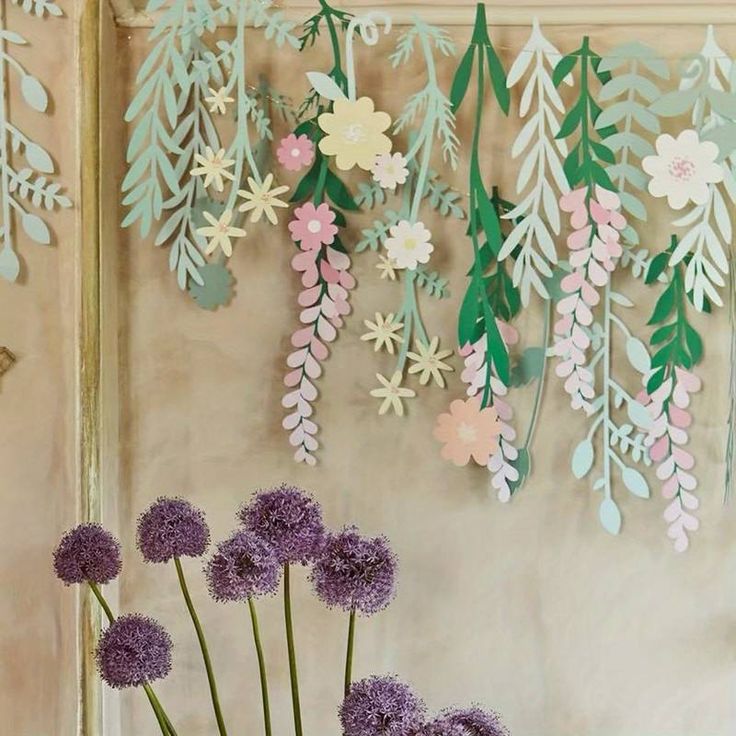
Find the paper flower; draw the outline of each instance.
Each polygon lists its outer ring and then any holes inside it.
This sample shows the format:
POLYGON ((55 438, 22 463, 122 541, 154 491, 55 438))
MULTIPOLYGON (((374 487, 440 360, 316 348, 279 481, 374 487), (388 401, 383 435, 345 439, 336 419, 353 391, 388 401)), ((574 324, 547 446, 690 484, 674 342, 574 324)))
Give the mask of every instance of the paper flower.
POLYGON ((444 444, 441 454, 444 459, 452 461, 456 466, 465 466, 471 458, 479 465, 487 465, 490 456, 497 450, 501 428, 496 410, 492 407, 480 408, 480 401, 476 398, 470 398, 464 401, 457 399, 450 404, 450 412, 439 415, 433 434, 435 438, 444 444))
POLYGON ((375 341, 374 350, 377 353, 382 347, 386 348, 389 354, 394 354, 394 341, 398 344, 403 343, 403 335, 397 334, 403 327, 403 323, 394 321, 395 317, 393 313, 387 314, 385 318, 380 313, 375 312, 375 323, 364 319, 364 324, 370 331, 361 336, 361 341, 375 341))
POLYGON ((207 239, 206 254, 212 254, 219 246, 227 257, 232 256, 232 245, 231 238, 247 236, 246 230, 231 225, 233 214, 233 210, 224 210, 218 219, 206 210, 202 212, 203 216, 211 225, 198 228, 196 232, 207 239))
POLYGON ((407 356, 414 364, 408 368, 409 374, 420 373, 420 385, 426 385, 432 377, 439 387, 445 387, 445 381, 442 371, 453 371, 452 367, 443 360, 452 355, 452 350, 439 351, 439 337, 434 336, 427 346, 418 339, 415 343, 417 352, 408 352, 407 356))
POLYGON ((269 173, 260 185, 251 177, 248 177, 249 190, 238 190, 238 194, 246 200, 238 209, 241 213, 251 211, 250 221, 254 223, 259 221, 264 214, 271 224, 277 224, 277 218, 274 208, 286 208, 288 204, 277 196, 288 191, 289 187, 285 185, 271 188, 274 179, 273 174, 269 173))
MULTIPOLYGON (((451 709, 444 712, 441 716, 441 720, 451 728, 460 727, 459 735, 464 736, 510 736, 508 731, 496 713, 484 710, 478 707, 473 707, 466 709, 451 709)), ((447 734, 455 734, 455 730, 450 730, 447 734)))
POLYGON ((393 598, 397 561, 385 537, 363 538, 355 527, 348 527, 338 533, 329 535, 323 549, 315 563, 310 576, 316 594, 326 605, 340 607, 347 611, 357 610, 366 615, 371 615, 385 608, 393 598))
POLYGON ((199 166, 194 168, 190 172, 192 176, 205 176, 204 187, 208 188, 213 182, 215 190, 221 193, 224 189, 224 179, 234 180, 234 175, 227 169, 235 163, 235 159, 225 159, 226 153, 224 148, 219 149, 216 153, 208 145, 205 150, 205 156, 195 152, 194 157, 199 166))
POLYGON ((396 264, 389 258, 383 255, 379 255, 379 261, 375 268, 380 271, 380 279, 387 279, 392 281, 396 280, 396 264))
POLYGON ((390 676, 373 676, 354 683, 339 709, 339 715, 344 736, 409 736, 415 733, 423 724, 426 707, 422 701, 409 686, 390 676))
POLYGON ((337 226, 333 224, 336 217, 335 212, 330 209, 327 203, 323 203, 316 207, 312 202, 308 202, 294 210, 295 218, 287 225, 294 241, 298 242, 302 250, 314 250, 319 249, 321 245, 325 245, 333 243, 338 230, 337 226))
POLYGON ((385 245, 389 258, 395 263, 398 268, 416 269, 419 264, 426 264, 429 260, 434 248, 430 241, 432 233, 420 222, 413 224, 403 219, 389 229, 390 237, 386 238, 385 245))
POLYGON ((156 620, 137 614, 128 614, 111 623, 102 635, 96 650, 96 660, 101 677, 107 684, 116 689, 139 686, 166 677, 171 670, 171 659, 172 641, 166 630, 156 620))
POLYGON ((67 585, 82 583, 89 581, 98 584, 105 584, 116 578, 122 567, 119 541, 99 524, 87 523, 78 526, 64 534, 53 554, 54 569, 57 577, 67 585))
POLYGON ((228 95, 227 89, 224 86, 217 90, 210 87, 209 90, 210 96, 203 98, 209 105, 209 112, 213 113, 226 114, 227 104, 234 102, 234 99, 228 95))
POLYGON ((320 140, 319 148, 326 156, 336 156, 336 167, 344 172, 356 166, 366 171, 370 171, 377 155, 389 153, 392 146, 390 138, 384 134, 391 124, 390 116, 384 112, 374 112, 374 102, 369 97, 362 97, 357 100, 339 99, 335 101, 333 112, 322 113, 318 119, 319 126, 327 135, 320 140))
POLYGON ((203 512, 187 501, 180 498, 170 498, 160 497, 138 518, 136 539, 138 548, 147 562, 162 563, 177 557, 200 557, 209 545, 210 533, 203 512))
POLYGON ((247 530, 256 534, 271 546, 281 564, 292 563, 306 564, 312 561, 321 550, 325 535, 321 507, 307 492, 293 486, 283 484, 277 487, 256 493, 248 504, 241 508, 238 515, 247 530))
POLYGON ((220 602, 244 601, 250 598, 274 592, 279 582, 281 567, 273 549, 266 541, 252 532, 241 530, 236 532, 228 539, 218 544, 215 554, 208 560, 205 571, 209 592, 214 599, 220 602))
POLYGON ((391 407, 397 416, 403 416, 404 410, 402 399, 415 397, 416 393, 411 389, 400 387, 403 377, 400 371, 396 371, 393 375, 390 380, 380 374, 376 374, 377 381, 382 384, 382 388, 374 389, 370 391, 370 395, 374 397, 383 399, 379 409, 379 415, 385 415, 391 407))
POLYGON ((290 171, 298 171, 312 164, 315 157, 315 149, 314 144, 306 134, 302 134, 298 136, 292 133, 281 140, 277 152, 277 157, 282 166, 290 171))
POLYGON ((387 153, 379 154, 375 159, 371 169, 374 181, 378 182, 383 189, 395 190, 398 184, 405 184, 409 173, 407 160, 399 151, 393 154, 387 153))
POLYGON ((646 156, 642 161, 642 167, 652 178, 649 183, 648 190, 653 197, 667 197, 669 206, 675 210, 680 210, 690 201, 698 205, 706 204, 709 196, 709 185, 723 181, 724 174, 722 166, 716 163, 719 151, 717 144, 710 141, 700 141, 698 134, 695 130, 683 130, 676 139, 668 134, 661 134, 656 141, 657 155, 646 156))

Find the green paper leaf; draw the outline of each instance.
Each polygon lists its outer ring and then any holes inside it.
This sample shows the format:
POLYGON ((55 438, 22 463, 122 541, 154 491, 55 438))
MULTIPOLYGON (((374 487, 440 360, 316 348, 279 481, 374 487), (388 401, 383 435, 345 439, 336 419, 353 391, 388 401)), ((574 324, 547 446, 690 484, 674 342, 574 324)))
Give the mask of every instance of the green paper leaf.
POLYGON ((24 213, 21 218, 22 227, 27 236, 38 244, 47 245, 51 243, 51 237, 49 229, 45 222, 41 218, 34 214, 30 213, 24 213))
POLYGON ((310 198, 316 187, 319 176, 321 164, 321 157, 317 156, 312 166, 299 182, 291 196, 289 201, 292 203, 302 202, 310 198))
POLYGON ((521 387, 541 378, 545 362, 545 348, 536 346, 527 348, 524 350, 518 362, 513 366, 510 379, 510 387, 521 387))
POLYGON ((41 173, 54 173, 54 167, 53 161, 47 151, 37 144, 29 141, 25 146, 24 151, 24 155, 28 163, 32 168, 41 173))
POLYGON ((637 400, 627 402, 627 414, 630 420, 634 425, 639 427, 644 430, 649 429, 652 425, 652 420, 647 409, 637 400))
POLYGON ((635 496, 639 498, 646 499, 650 498, 650 490, 647 481, 643 475, 632 467, 625 467, 622 472, 622 479, 627 489, 635 496))
POLYGON ((508 114, 510 103, 510 93, 507 87, 505 71, 492 45, 487 45, 486 51, 489 73, 496 98, 500 107, 505 114, 508 114))
POLYGON ((588 438, 586 438, 579 443, 575 449, 572 457, 571 466, 573 474, 577 479, 581 479, 589 473, 592 467, 594 459, 594 451, 592 441, 588 438))
POLYGON ((328 168, 326 182, 326 192, 330 199, 336 206, 349 211, 357 211, 359 208, 345 184, 328 168))
POLYGON ((478 286, 476 281, 472 279, 469 284, 460 309, 458 321, 458 344, 462 346, 476 342, 479 336, 478 323, 480 315, 480 302, 478 294, 478 286))
POLYGON ((561 58, 554 70, 552 79, 555 87, 559 87, 562 82, 573 70, 577 63, 578 56, 574 55, 568 55, 561 58))
POLYGON ((319 95, 324 98, 332 101, 336 101, 340 99, 346 99, 345 93, 329 75, 319 72, 307 72, 306 76, 312 86, 319 95))
POLYGON ((215 262, 206 264, 198 269, 203 281, 201 285, 192 282, 189 287, 189 293, 198 305, 204 309, 214 310, 229 303, 233 296, 233 289, 234 279, 227 267, 223 264, 215 262))
POLYGON ((450 94, 450 99, 453 110, 453 113, 457 111, 464 99, 468 88, 474 60, 475 50, 475 46, 471 45, 466 51, 458 67, 453 79, 450 94))
POLYGON ((16 254, 11 248, 6 246, 0 250, 0 275, 9 282, 15 282, 19 276, 20 268, 19 260, 16 254))
POLYGON ((601 524, 606 531, 614 536, 620 533, 622 522, 621 514, 617 505, 612 499, 606 497, 602 502, 599 508, 599 519, 601 524))
POLYGON ((630 364, 640 373, 644 375, 649 372, 651 365, 651 360, 648 352, 643 342, 637 338, 632 336, 627 339, 626 344, 626 353, 630 364))
POLYGON ((39 112, 45 112, 48 105, 48 96, 44 87, 38 79, 31 75, 26 74, 22 77, 21 86, 22 95, 27 104, 33 109, 39 112))

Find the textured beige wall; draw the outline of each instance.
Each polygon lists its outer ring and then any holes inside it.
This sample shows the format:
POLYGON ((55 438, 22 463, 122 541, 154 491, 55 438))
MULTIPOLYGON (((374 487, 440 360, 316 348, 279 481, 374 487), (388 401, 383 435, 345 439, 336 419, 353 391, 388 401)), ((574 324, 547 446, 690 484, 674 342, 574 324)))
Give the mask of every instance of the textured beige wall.
MULTIPOLYGON (((74 341, 74 263, 77 238, 76 213, 69 209, 53 216, 54 244, 41 247, 19 236, 22 276, 16 285, 0 282, 1 343, 11 348, 19 360, 0 381, 0 451, 2 512, 0 516, 0 621, 0 723, 20 736, 71 735, 76 727, 76 590, 64 589, 52 575, 51 550, 58 535, 76 522, 74 411, 75 362, 74 341)), ((50 150, 72 199, 79 200, 76 189, 77 167, 74 45, 75 5, 66 3, 67 18, 44 21, 26 17, 17 6, 5 3, 7 24, 25 36, 30 44, 16 51, 18 59, 46 83, 54 98, 47 116, 29 111, 17 93, 16 76, 10 77, 14 88, 10 101, 11 118, 26 132, 50 150)))
MULTIPOLYGON (((619 494, 625 517, 625 534, 617 540, 603 533, 596 521, 598 499, 586 483, 573 480, 568 458, 584 427, 552 374, 534 448, 534 474, 516 500, 502 508, 489 493, 487 473, 477 468, 455 469, 442 462, 431 432, 436 415, 463 392, 456 372, 447 390, 429 390, 411 404, 408 418, 378 418, 376 401, 367 395, 376 373, 391 366, 359 340, 363 319, 400 302, 397 286, 378 281, 371 253, 354 259, 359 286, 352 299, 355 309, 326 366, 317 413, 324 443, 319 468, 295 466, 281 423, 284 363, 296 316, 297 279, 288 267, 293 250, 283 225, 278 232, 254 225, 232 258, 238 296, 230 307, 213 314, 201 311, 177 290, 164 252, 130 233, 121 234, 120 305, 121 427, 120 526, 129 559, 121 596, 125 608, 148 610, 172 629, 177 644, 174 673, 159 689, 184 733, 213 732, 199 657, 171 570, 144 566, 133 549, 135 516, 159 493, 180 493, 206 508, 217 540, 234 528, 234 511, 253 489, 286 480, 315 491, 332 526, 354 521, 367 533, 388 533, 402 561, 398 599, 388 611, 359 625, 356 675, 395 671, 419 687, 432 709, 473 700, 499 709, 514 733, 538 736, 724 736, 736 730, 733 661, 736 592, 730 580, 736 557, 734 512, 721 506, 729 320, 723 310, 708 321, 706 391, 695 400, 694 446, 701 483, 702 527, 687 555, 675 556, 666 538, 658 489, 649 503, 619 494)), ((343 616, 322 610, 299 575, 296 612, 306 734, 338 734, 335 712, 339 699, 345 625, 343 616)), ((207 627, 232 732, 259 732, 259 694, 245 608, 210 603, 196 561, 188 565, 197 602, 207 627)), ((453 297, 448 303, 424 303, 428 325, 451 343, 470 249, 461 224, 431 221, 438 249, 432 258, 451 275, 453 297)), ((557 29, 552 35, 564 50, 571 48, 588 31, 601 51, 634 35, 672 55, 701 46, 704 29, 577 28, 557 29)), ((418 67, 394 76, 382 60, 383 46, 368 55, 360 48, 360 92, 374 95, 379 107, 396 113, 407 93, 422 83, 418 67)), ((288 682, 279 600, 260 603, 272 680, 276 734, 290 733, 288 682)), ((256 41, 258 66, 276 72, 273 83, 298 99, 305 90, 304 69, 327 67, 324 46, 298 59, 287 52, 280 54, 256 41)), ((519 122, 490 113, 485 130, 484 168, 508 190, 516 174, 506 151, 519 122)), ((120 31, 115 59, 129 83, 147 48, 144 31, 120 31)), ((147 705, 138 694, 123 696, 122 734, 154 733, 147 705)), ((662 248, 669 234, 665 212, 659 209, 644 238, 652 249, 662 248)), ((653 293, 635 286, 639 308, 629 319, 643 335, 653 293)), ((528 29, 502 29, 493 35, 500 47, 519 49, 528 29)), ((533 344, 541 328, 538 313, 520 319, 521 335, 533 344)), ((526 416, 532 396, 522 391, 512 397, 520 418, 526 416)), ((469 140, 467 111, 460 120, 463 141, 469 140)), ((441 63, 442 78, 449 83, 453 63, 441 63)), ((469 31, 458 27, 455 35, 464 43, 469 31)), ((462 189, 464 173, 452 177, 462 189)))

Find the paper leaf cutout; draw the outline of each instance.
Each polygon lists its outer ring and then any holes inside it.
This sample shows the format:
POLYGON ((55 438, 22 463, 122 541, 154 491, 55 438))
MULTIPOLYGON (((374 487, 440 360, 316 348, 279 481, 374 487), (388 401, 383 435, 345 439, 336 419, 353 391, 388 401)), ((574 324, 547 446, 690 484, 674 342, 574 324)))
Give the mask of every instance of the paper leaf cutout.
MULTIPOLYGON (((0 32, 0 215, 1 227, 0 276, 11 282, 17 281, 22 266, 16 252, 17 225, 26 237, 39 244, 48 245, 52 239, 51 231, 43 215, 32 212, 31 208, 51 212, 59 208, 70 208, 73 202, 63 193, 61 185, 47 178, 55 171, 54 162, 47 151, 21 131, 9 118, 9 88, 18 82, 22 98, 33 111, 44 113, 48 110, 49 96, 42 82, 24 68, 14 56, 14 46, 26 46, 27 40, 17 32, 2 28, 0 32), (19 168, 21 155, 29 166, 19 168)), ((24 11, 40 18, 47 14, 57 16, 62 15, 62 11, 55 3, 38 0, 24 0, 22 7, 24 11)))
POLYGON ((229 303, 233 296, 234 279, 227 267, 222 263, 215 262, 203 265, 199 270, 199 274, 203 281, 202 285, 192 282, 189 286, 189 293, 199 306, 208 310, 214 310, 229 303))
POLYGON ((337 85, 333 79, 326 74, 319 72, 307 72, 306 76, 314 89, 319 95, 326 99, 333 101, 340 99, 346 99, 346 96, 342 89, 337 85))
POLYGON ((499 259, 504 259, 518 249, 513 272, 514 285, 519 287, 523 304, 528 305, 532 286, 542 298, 550 298, 543 281, 552 275, 552 267, 557 261, 554 239, 560 232, 559 196, 570 190, 561 164, 568 152, 566 141, 556 138, 560 128, 558 115, 564 112, 564 106, 559 93, 553 84, 551 74, 561 59, 559 52, 543 35, 535 18, 530 37, 512 66, 507 81, 509 87, 516 85, 531 67, 531 71, 522 92, 519 113, 522 119, 526 118, 534 103, 535 108, 522 127, 512 146, 511 154, 514 159, 525 153, 517 178, 516 189, 521 198, 518 206, 504 217, 517 222, 499 254, 499 259))

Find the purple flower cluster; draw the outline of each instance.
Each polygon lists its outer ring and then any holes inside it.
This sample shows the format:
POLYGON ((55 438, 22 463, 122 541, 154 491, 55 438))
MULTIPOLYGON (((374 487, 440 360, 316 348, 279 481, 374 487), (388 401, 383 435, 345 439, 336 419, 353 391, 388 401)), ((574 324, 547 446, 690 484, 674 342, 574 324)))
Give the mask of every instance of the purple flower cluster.
POLYGON ((54 569, 57 577, 67 585, 89 582, 97 584, 105 584, 116 578, 122 568, 120 545, 113 535, 98 524, 89 523, 78 526, 64 534, 53 554, 54 569))
POLYGON ((209 544, 210 534, 203 512, 187 501, 180 498, 167 498, 163 497, 158 499, 139 517, 137 527, 137 545, 146 561, 156 563, 167 562, 176 557, 199 557, 205 552, 209 544))
POLYGON ((292 563, 308 564, 316 557, 323 545, 325 533, 320 506, 309 494, 295 487, 283 484, 275 488, 256 493, 250 502, 241 509, 238 516, 245 528, 270 544, 281 565, 292 563))
POLYGON ((373 676, 353 684, 339 711, 340 720, 345 736, 409 736, 416 733, 424 724, 425 705, 409 686, 392 677, 383 677, 373 676))
POLYGON ((397 561, 385 537, 366 538, 360 535, 355 527, 347 527, 338 533, 329 535, 325 544, 312 569, 311 578, 315 592, 321 600, 329 606, 338 606, 348 611, 355 610, 371 615, 385 608, 393 598, 397 561))
POLYGON ((101 676, 112 688, 122 688, 139 686, 167 676, 171 668, 171 656, 172 644, 170 636, 162 626, 154 620, 137 614, 130 614, 119 618, 106 629, 99 642, 96 653, 97 664, 101 676))
POLYGON ((453 709, 445 712, 442 717, 448 723, 462 727, 461 736, 509 736, 509 733, 497 714, 475 706, 468 709, 453 709))
POLYGON ((258 536, 245 530, 235 532, 228 540, 219 544, 216 551, 207 564, 205 569, 209 590, 214 599, 221 602, 246 600, 251 597, 272 593, 278 585, 281 569, 279 561, 270 545, 258 536))

